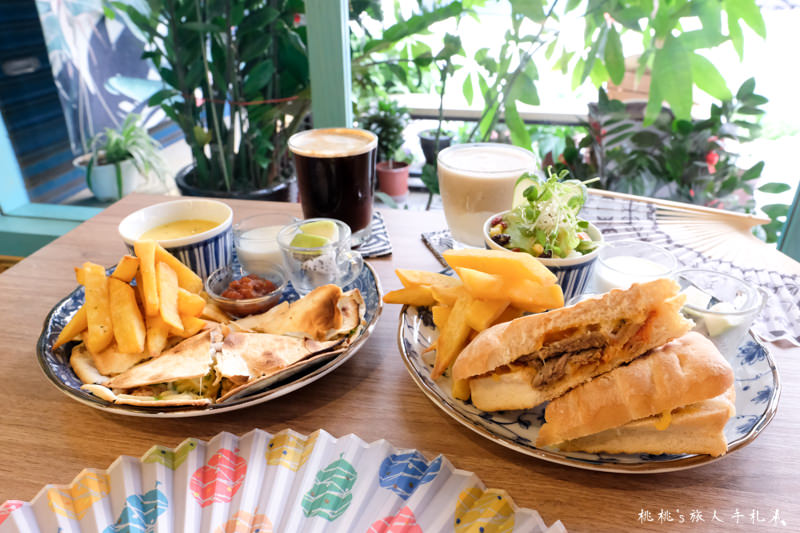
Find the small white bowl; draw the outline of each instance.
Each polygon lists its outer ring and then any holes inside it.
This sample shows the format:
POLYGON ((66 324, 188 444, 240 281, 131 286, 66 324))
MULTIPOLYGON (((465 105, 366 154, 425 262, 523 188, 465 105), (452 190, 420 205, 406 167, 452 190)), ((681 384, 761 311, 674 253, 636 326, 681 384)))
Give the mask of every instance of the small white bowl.
POLYGON ((146 207, 134 212, 123 219, 118 228, 119 233, 128 248, 132 253, 134 244, 146 231, 171 222, 188 219, 201 219, 219 223, 215 228, 186 237, 157 241, 162 246, 204 279, 213 271, 232 262, 233 239, 232 234, 233 211, 228 205, 220 201, 191 198, 161 203, 146 207))
MULTIPOLYGON (((558 282, 563 290, 565 302, 577 295, 581 294, 592 277, 594 266, 604 241, 602 233, 594 224, 590 223, 585 231, 598 246, 590 253, 576 257, 564 258, 536 258, 558 277, 558 282)), ((491 222, 495 217, 505 215, 509 211, 504 211, 490 216, 483 224, 483 238, 487 248, 508 251, 508 249, 495 243, 490 236, 491 222)))

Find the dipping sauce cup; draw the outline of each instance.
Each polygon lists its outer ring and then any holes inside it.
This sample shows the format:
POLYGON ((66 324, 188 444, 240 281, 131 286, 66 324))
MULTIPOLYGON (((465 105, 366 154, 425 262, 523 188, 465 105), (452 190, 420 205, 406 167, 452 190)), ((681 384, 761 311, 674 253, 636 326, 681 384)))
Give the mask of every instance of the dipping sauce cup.
POLYGON ((674 255, 664 248, 648 242, 635 240, 619 240, 606 243, 599 251, 593 282, 593 292, 604 293, 616 288, 625 289, 635 282, 645 282, 664 277, 670 277, 675 271, 678 264, 674 255))
POLYGON ((742 280, 730 275, 712 270, 698 269, 684 269, 675 273, 674 277, 687 297, 682 313, 695 321, 695 329, 712 340, 723 355, 731 361, 736 357, 739 347, 756 318, 765 305, 767 298, 767 292, 760 287, 755 287, 742 280))
POLYGON ((338 220, 318 218, 298 221, 284 227, 278 234, 278 242, 283 254, 285 270, 296 291, 303 296, 315 288, 327 284, 334 284, 343 287, 357 278, 363 266, 363 259, 359 252, 351 250, 351 234, 348 225, 338 220), (302 233, 301 225, 324 220, 329 220, 338 226, 338 237, 319 247, 303 247, 291 244, 297 233, 302 233))
POLYGON ((283 266, 283 255, 278 244, 277 235, 283 227, 295 221, 295 218, 288 214, 282 213, 264 213, 248 217, 233 226, 234 247, 240 264, 249 272, 257 274, 270 271, 276 265, 283 266))
POLYGON ((538 158, 529 150, 511 145, 498 143, 476 143, 451 146, 439 152, 437 170, 443 207, 448 227, 455 240, 468 246, 483 247, 483 224, 493 214, 512 208, 515 181, 525 172, 534 172, 538 165, 538 158))
POLYGON ((131 254, 134 249, 134 243, 149 231, 176 222, 197 220, 215 223, 211 229, 179 237, 167 238, 156 238, 159 244, 204 279, 212 272, 232 262, 233 254, 232 209, 225 203, 213 200, 191 198, 159 203, 141 209, 129 215, 120 222, 118 229, 119 233, 131 254))
POLYGON ((369 131, 352 128, 309 129, 295 134, 289 139, 288 146, 293 154, 298 181, 298 186, 304 218, 331 218, 343 221, 349 226, 352 234, 351 245, 358 246, 367 240, 371 232, 373 196, 376 182, 377 136, 369 131))

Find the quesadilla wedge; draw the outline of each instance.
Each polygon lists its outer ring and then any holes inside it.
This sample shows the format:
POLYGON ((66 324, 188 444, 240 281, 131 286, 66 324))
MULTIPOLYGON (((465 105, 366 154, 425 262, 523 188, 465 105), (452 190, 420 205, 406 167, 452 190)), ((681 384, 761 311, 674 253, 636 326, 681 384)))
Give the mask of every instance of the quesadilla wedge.
POLYGON ((218 392, 214 385, 213 367, 218 344, 222 341, 222 332, 218 327, 198 334, 163 352, 160 356, 133 367, 127 371, 106 381, 102 385, 114 394, 114 403, 121 403, 133 405, 203 405, 212 403, 218 392))
POLYGON ((321 354, 332 355, 344 350, 344 340, 323 342, 286 336, 260 333, 231 332, 225 337, 220 351, 217 355, 216 372, 220 390, 220 397, 218 402, 222 402, 246 390, 250 394, 276 380, 276 376, 284 377, 283 371, 308 361, 308 358, 321 354))
POLYGON ((363 315, 363 299, 357 288, 344 294, 337 285, 326 285, 316 288, 304 297, 291 303, 283 303, 262 314, 254 315, 235 321, 235 325, 242 331, 287 335, 314 339, 319 341, 331 340, 349 332, 357 326, 363 315), (343 317, 343 309, 347 312, 347 316, 343 317))

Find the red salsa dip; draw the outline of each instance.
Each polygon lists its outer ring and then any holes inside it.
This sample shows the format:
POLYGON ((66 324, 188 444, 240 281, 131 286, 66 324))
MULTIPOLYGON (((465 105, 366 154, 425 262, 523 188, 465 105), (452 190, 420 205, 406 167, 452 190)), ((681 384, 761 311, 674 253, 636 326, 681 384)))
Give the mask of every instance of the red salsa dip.
POLYGON ((226 289, 221 295, 222 297, 237 300, 257 298, 267 295, 277 288, 271 281, 261 278, 254 274, 250 274, 237 280, 231 281, 226 289))

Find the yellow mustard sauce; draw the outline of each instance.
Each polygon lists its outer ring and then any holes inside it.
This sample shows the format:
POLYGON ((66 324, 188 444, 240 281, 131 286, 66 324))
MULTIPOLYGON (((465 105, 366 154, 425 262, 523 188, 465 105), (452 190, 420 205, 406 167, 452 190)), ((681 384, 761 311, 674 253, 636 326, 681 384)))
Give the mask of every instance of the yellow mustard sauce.
POLYGON ((185 220, 179 220, 164 224, 151 229, 143 233, 139 239, 168 240, 186 237, 210 230, 219 225, 217 222, 199 219, 187 219, 185 220))

